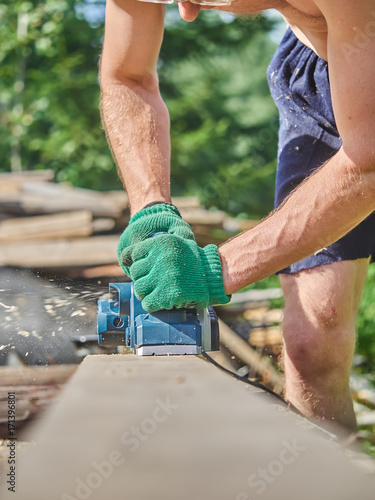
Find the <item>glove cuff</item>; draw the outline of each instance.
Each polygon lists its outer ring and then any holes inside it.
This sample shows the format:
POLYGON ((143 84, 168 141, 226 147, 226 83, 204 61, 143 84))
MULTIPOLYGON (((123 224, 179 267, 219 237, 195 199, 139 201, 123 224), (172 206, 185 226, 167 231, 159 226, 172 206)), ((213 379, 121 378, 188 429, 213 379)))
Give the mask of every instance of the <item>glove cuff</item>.
POLYGON ((221 262, 217 246, 211 243, 202 249, 202 253, 204 269, 204 273, 207 277, 207 281, 210 297, 210 305, 221 304, 225 304, 230 301, 231 297, 226 294, 224 288, 221 262))
POLYGON ((162 213, 172 214, 181 217, 179 210, 173 204, 161 202, 155 202, 157 203, 147 205, 142 209, 135 214, 133 216, 128 223, 130 224, 136 221, 145 216, 154 215, 162 213))

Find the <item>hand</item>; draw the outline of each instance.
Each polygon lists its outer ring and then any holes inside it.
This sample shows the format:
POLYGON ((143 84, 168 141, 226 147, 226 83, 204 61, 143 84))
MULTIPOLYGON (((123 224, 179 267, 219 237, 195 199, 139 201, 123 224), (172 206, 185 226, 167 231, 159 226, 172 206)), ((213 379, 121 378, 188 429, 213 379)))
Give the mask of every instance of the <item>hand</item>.
POLYGON ((138 299, 142 301, 142 307, 150 313, 164 309, 197 307, 204 308, 210 305, 228 303, 231 297, 225 295, 220 258, 216 245, 209 245, 201 249, 194 240, 189 240, 173 234, 162 234, 129 247, 122 253, 123 265, 130 266, 130 276, 134 281, 134 291, 138 299))
POLYGON ((165 203, 159 203, 145 208, 136 213, 131 219, 127 227, 124 231, 120 238, 117 251, 119 262, 126 274, 130 276, 128 266, 123 264, 122 253, 131 246, 154 236, 155 233, 163 232, 180 236, 185 239, 194 241, 194 235, 190 226, 182 219, 178 210, 175 206, 165 203))

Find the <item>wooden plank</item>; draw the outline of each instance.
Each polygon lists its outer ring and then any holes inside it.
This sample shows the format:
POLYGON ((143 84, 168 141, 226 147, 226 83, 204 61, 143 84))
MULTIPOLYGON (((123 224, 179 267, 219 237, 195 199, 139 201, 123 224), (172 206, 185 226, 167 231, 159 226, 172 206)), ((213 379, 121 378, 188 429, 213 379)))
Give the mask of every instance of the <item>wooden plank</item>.
POLYGON ((270 326, 276 323, 280 324, 283 319, 284 313, 283 309, 270 309, 266 307, 251 309, 247 310, 243 313, 244 318, 251 321, 252 326, 270 326))
POLYGON ((259 289, 250 290, 243 292, 238 292, 233 295, 230 304, 232 305, 241 303, 252 302, 261 302, 265 300, 270 300, 284 297, 283 296, 283 292, 281 288, 271 288, 269 289, 259 289))
POLYGON ((100 233, 113 231, 115 229, 116 223, 114 219, 112 218, 97 218, 99 219, 95 219, 92 223, 92 229, 93 233, 100 233))
MULTIPOLYGON (((251 500, 260 496, 264 500, 315 500, 319 498, 333 500, 373 500, 375 480, 362 474, 319 432, 296 415, 281 412, 270 397, 227 375, 202 360, 192 356, 139 358, 132 355, 105 355, 86 358, 57 403, 29 435, 37 444, 17 466, 16 486, 17 500, 38 500, 42 498, 65 500, 89 499, 94 500, 117 500, 122 497, 133 500, 251 500)), ((5 491, 2 498, 14 498, 13 493, 5 491)))
POLYGON ((363 426, 367 426, 372 425, 370 426, 375 426, 375 411, 371 411, 364 413, 360 413, 357 417, 357 421, 358 425, 363 426))
POLYGON ((26 171, 18 173, 0 173, 0 191, 19 191, 22 186, 27 183, 27 184, 37 182, 37 183, 46 182, 52 182, 54 178, 54 172, 51 170, 37 170, 33 171, 26 171))
POLYGON ((17 368, 5 367, 0 367, 0 386, 11 386, 40 385, 63 384, 73 375, 79 365, 67 365, 31 366, 29 367, 25 366, 17 368))
POLYGON ((198 198, 193 196, 182 196, 180 197, 174 197, 172 198, 172 202, 179 210, 193 208, 201 208, 201 206, 200 202, 198 198))
POLYGON ((181 208, 180 212, 183 219, 192 226, 197 225, 202 225, 214 227, 221 228, 225 217, 225 213, 221 211, 209 211, 202 208, 181 208))
POLYGON ((13 193, 11 192, 0 192, 0 210, 10 213, 19 214, 39 214, 83 210, 90 210, 95 217, 120 217, 122 213, 128 206, 128 199, 125 191, 117 192, 98 192, 86 189, 76 188, 61 184, 34 183, 24 185, 21 191, 13 193))
POLYGON ((62 239, 47 241, 20 243, 0 244, 0 266, 13 266, 27 268, 37 268, 42 269, 47 268, 62 269, 73 266, 81 267, 98 266, 117 263, 117 246, 120 235, 108 236, 95 236, 90 238, 62 239))
POLYGON ((123 279, 125 276, 124 272, 120 266, 116 264, 111 265, 94 267, 83 269, 79 274, 79 276, 92 279, 92 278, 107 277, 113 277, 117 278, 121 277, 123 279))
POLYGON ((372 389, 361 389, 356 392, 356 399, 358 402, 367 406, 375 409, 375 391, 372 389))
POLYGON ((62 238, 69 238, 89 236, 92 234, 92 213, 86 210, 78 211, 59 214, 30 217, 23 217, 0 222, 0 243, 18 241, 47 239, 62 238))
POLYGON ((282 345, 283 341, 283 337, 282 328, 279 326, 273 326, 275 327, 260 328, 256 328, 251 331, 249 338, 249 343, 254 346, 263 347, 273 345, 282 345))
POLYGON ((62 387, 55 385, 50 386, 20 386, 0 387, 0 438, 5 439, 9 437, 8 426, 8 393, 14 393, 17 401, 15 416, 15 421, 16 429, 19 430, 27 423, 31 421, 50 405, 52 400, 60 393, 62 387))
POLYGON ((76 370, 79 365, 51 365, 49 366, 23 366, 15 368, 4 367, 0 367, 0 438, 5 439, 9 437, 8 424, 8 393, 14 393, 17 401, 15 416, 16 429, 19 430, 36 418, 43 412, 60 393, 62 386, 76 370))
POLYGON ((220 338, 220 343, 227 348, 236 356, 244 362, 257 373, 261 374, 263 378, 269 382, 273 387, 273 390, 279 394, 282 393, 284 383, 283 378, 274 368, 269 358, 262 356, 256 351, 244 340, 240 337, 219 318, 220 338))

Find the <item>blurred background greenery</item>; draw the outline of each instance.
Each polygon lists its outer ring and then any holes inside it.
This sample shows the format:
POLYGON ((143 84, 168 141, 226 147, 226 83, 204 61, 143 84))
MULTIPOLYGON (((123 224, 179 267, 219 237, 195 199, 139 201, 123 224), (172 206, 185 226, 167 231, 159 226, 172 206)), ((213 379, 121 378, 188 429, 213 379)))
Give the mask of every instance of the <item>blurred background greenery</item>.
MULTIPOLYGON (((279 21, 269 16, 248 20, 212 11, 202 12, 195 23, 185 23, 179 18, 175 5, 167 7, 165 37, 159 62, 161 92, 170 110, 172 142, 172 188, 175 195, 198 195, 206 207, 217 207, 233 215, 260 219, 272 209, 277 143, 278 116, 269 94, 266 78, 266 70, 276 45, 274 34, 280 30, 279 21)), ((52 0, 38 1, 8 1, 0 5, 0 171, 16 171, 48 168, 55 172, 57 181, 67 181, 76 186, 101 190, 122 189, 100 122, 99 107, 98 64, 103 38, 105 1, 52 0)), ((359 337, 357 350, 372 366, 375 362, 375 265, 369 272, 358 319, 359 337)), ((254 287, 274 285, 275 277, 271 278, 254 287)))
MULTIPOLYGON (((217 12, 203 12, 195 23, 185 23, 178 15, 175 4, 167 8, 165 37, 159 62, 161 92, 170 109, 172 137, 172 194, 198 194, 206 206, 215 206, 236 215, 242 213, 252 217, 261 217, 272 209, 278 120, 277 113, 269 94, 266 78, 266 70, 275 47, 269 36, 276 22, 264 17, 253 20, 243 20, 217 12)), ((99 108, 98 63, 103 39, 104 1, 51 0, 35 1, 14 2, 0 5, 0 138, 1 170, 12 170, 50 168, 55 172, 58 181, 68 181, 77 186, 101 190, 122 188, 100 124, 99 108)))

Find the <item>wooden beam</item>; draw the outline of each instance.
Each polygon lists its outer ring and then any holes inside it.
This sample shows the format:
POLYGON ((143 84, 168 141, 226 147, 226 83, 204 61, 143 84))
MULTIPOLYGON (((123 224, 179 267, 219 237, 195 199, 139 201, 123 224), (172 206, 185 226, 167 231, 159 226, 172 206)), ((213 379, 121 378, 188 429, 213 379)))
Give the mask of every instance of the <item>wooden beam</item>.
POLYGON ((9 437, 8 420, 9 411, 8 404, 8 397, 9 393, 14 393, 17 399, 17 403, 15 417, 15 427, 19 430, 36 418, 43 411, 50 405, 52 400, 60 393, 61 387, 56 385, 44 386, 20 386, 0 387, 0 439, 6 439, 9 437))
POLYGON ((82 209, 82 211, 70 212, 59 214, 30 217, 24 217, 7 220, 0 222, 0 243, 14 241, 41 240, 59 238, 69 238, 89 236, 93 233, 91 212, 82 209))
POLYGON ((36 214, 53 213, 82 210, 90 210, 95 217, 111 217, 115 218, 120 217, 122 213, 128 206, 128 197, 124 191, 116 192, 107 192, 103 193, 81 188, 75 188, 61 184, 39 183, 32 183, 30 184, 25 184, 19 192, 4 192, 0 191, 0 210, 8 213, 19 214, 27 214, 31 215, 36 214))
POLYGON ((220 343, 227 348, 236 356, 240 359, 256 372, 262 374, 264 378, 272 384, 275 392, 281 395, 284 383, 283 378, 274 368, 269 358, 262 356, 256 351, 244 340, 240 337, 229 327, 223 321, 219 319, 220 339, 220 343))
POLYGON ((33 420, 41 415, 41 412, 50 406, 52 400, 57 397, 61 390, 63 384, 70 378, 79 365, 50 365, 48 366, 23 366, 15 368, 4 367, 0 367, 0 438, 5 439, 9 438, 8 419, 8 397, 9 393, 15 393, 17 402, 15 416, 15 421, 16 429, 22 429, 33 420))
POLYGON ((250 302, 261 302, 265 300, 269 300, 281 298, 283 297, 283 292, 281 288, 271 288, 269 289, 256 289, 250 290, 243 292, 238 292, 234 294, 230 303, 231 305, 236 304, 250 302))
POLYGON ((36 182, 38 183, 45 182, 52 182, 54 178, 54 172, 51 170, 37 170, 33 171, 26 171, 18 173, 0 173, 0 191, 11 191, 15 192, 20 190, 23 185, 36 182))
MULTIPOLYGON (((132 355, 105 355, 86 358, 56 404, 27 437, 38 444, 18 463, 16 481, 16 500, 37 500, 41 499, 74 500, 86 498, 92 500, 117 500, 122 497, 133 500, 248 500, 260 497, 264 500, 283 500, 350 499, 373 500, 375 480, 360 473, 325 436, 298 416, 279 411, 272 398, 225 374, 210 364, 192 356, 139 358, 132 355)), ((14 498, 13 493, 5 491, 2 498, 14 498)))
POLYGON ((198 198, 193 196, 182 196, 180 197, 174 197, 172 198, 172 202, 179 210, 183 209, 200 208, 202 207, 198 198))
POLYGON ((30 242, 2 244, 0 247, 0 266, 12 266, 30 268, 45 268, 62 269, 68 267, 79 267, 98 266, 117 263, 117 247, 119 235, 112 236, 96 236, 89 238, 61 239, 49 241, 30 242))
POLYGON ((65 383, 75 372, 78 366, 79 365, 70 364, 66 365, 31 366, 15 367, 0 367, 0 386, 21 386, 32 385, 36 386, 41 385, 52 385, 65 383))
POLYGON ((206 210, 202 208, 182 208, 180 211, 182 218, 188 223, 193 226, 198 225, 203 225, 212 227, 221 228, 225 217, 225 213, 221 211, 212 211, 206 210))

